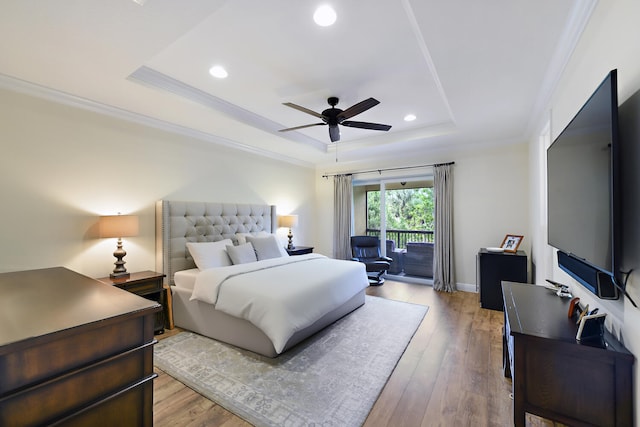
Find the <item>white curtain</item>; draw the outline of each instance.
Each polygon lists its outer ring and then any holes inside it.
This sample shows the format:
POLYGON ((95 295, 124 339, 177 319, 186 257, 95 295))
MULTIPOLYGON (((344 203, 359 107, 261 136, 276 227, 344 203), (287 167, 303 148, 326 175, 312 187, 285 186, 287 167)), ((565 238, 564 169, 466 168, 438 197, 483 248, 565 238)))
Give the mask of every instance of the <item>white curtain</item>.
POLYGON ((333 250, 333 257, 337 259, 351 259, 350 238, 351 234, 352 214, 351 203, 352 205, 352 176, 350 175, 338 175, 334 176, 334 227, 333 250))
POLYGON ((439 291, 456 292, 456 286, 454 274, 453 255, 453 180, 451 164, 434 165, 434 209, 435 213, 434 224, 434 289, 439 291))

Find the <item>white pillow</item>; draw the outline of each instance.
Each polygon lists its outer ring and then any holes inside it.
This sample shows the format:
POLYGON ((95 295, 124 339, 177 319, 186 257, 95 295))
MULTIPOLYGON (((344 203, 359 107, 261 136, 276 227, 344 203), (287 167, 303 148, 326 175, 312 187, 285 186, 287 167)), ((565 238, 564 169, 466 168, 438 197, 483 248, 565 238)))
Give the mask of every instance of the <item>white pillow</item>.
POLYGON ((253 245, 250 243, 246 243, 238 246, 228 245, 226 246, 226 250, 231 260, 234 265, 248 263, 257 261, 256 254, 253 245))
POLYGON ((227 245, 231 245, 234 243, 229 239, 224 239, 224 240, 213 242, 187 242, 186 245, 197 267, 201 270, 210 268, 228 266, 232 265, 231 261, 227 253, 226 248, 227 245))
POLYGON ((253 237, 265 237, 269 235, 270 234, 265 231, 264 230, 256 233, 236 233, 236 237, 238 245, 247 243, 246 237, 250 236, 253 237))
POLYGON ((246 241, 252 244, 255 250, 258 260, 262 260, 274 258, 278 258, 284 256, 283 253, 286 254, 286 252, 283 247, 282 250, 278 241, 275 235, 269 235, 265 237, 259 237, 247 236, 246 241))

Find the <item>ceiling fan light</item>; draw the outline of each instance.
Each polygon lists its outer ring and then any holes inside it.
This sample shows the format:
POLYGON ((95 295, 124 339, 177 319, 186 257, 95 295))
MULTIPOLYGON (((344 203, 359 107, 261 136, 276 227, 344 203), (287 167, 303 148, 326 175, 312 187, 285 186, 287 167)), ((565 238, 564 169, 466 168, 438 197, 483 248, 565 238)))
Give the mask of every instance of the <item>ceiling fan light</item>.
POLYGON ((225 68, 219 65, 214 65, 209 69, 209 73, 214 77, 221 79, 228 77, 228 73, 225 69, 225 68))
POLYGON ((404 121, 409 122, 416 120, 417 117, 413 114, 408 114, 404 116, 404 121))
POLYGON ((330 26, 334 24, 337 18, 336 12, 331 6, 327 5, 320 5, 316 10, 313 16, 313 18, 316 24, 323 27, 330 26))

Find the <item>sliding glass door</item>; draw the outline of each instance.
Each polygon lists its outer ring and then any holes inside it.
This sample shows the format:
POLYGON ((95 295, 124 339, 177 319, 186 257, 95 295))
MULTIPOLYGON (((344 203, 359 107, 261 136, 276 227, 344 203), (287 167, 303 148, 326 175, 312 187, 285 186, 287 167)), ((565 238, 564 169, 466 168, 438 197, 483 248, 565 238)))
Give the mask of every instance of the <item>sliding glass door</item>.
POLYGON ((433 214, 433 180, 431 176, 371 181, 354 181, 354 221, 356 234, 378 236, 381 241, 381 252, 394 259, 389 273, 404 277, 432 278, 432 264, 434 219, 433 214))

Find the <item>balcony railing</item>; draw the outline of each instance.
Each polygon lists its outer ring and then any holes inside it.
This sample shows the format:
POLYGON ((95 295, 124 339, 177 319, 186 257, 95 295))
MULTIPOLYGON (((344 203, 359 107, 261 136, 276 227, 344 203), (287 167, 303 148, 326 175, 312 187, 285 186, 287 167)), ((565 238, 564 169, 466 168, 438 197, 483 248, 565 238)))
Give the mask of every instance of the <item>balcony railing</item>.
MULTIPOLYGON (((386 240, 395 240, 395 247, 399 249, 406 248, 406 242, 433 242, 433 231, 415 230, 394 230, 386 229, 386 240)), ((372 236, 380 237, 380 229, 366 229, 366 234, 372 236)))

